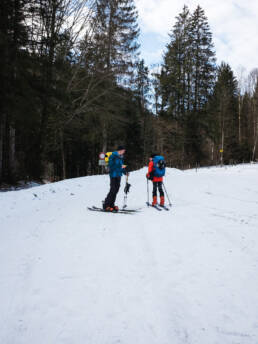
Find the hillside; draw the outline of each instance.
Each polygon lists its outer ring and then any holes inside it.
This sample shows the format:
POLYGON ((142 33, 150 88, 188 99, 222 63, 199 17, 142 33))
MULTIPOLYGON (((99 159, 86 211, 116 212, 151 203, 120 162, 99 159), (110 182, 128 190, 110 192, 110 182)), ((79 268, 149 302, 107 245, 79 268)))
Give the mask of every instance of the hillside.
MULTIPOLYGON (((88 211, 87 206, 100 205, 108 190, 108 176, 96 176, 73 179, 19 191, 0 193, 0 344, 149 344, 258 344, 258 182, 258 165, 241 165, 241 166, 183 171, 168 169, 165 183, 173 204, 171 211, 159 211, 146 207, 146 169, 134 172, 130 176, 131 189, 128 199, 128 208, 142 208, 140 213, 129 215, 98 213, 88 211)), ((123 181, 118 200, 120 206, 123 201, 123 181)))

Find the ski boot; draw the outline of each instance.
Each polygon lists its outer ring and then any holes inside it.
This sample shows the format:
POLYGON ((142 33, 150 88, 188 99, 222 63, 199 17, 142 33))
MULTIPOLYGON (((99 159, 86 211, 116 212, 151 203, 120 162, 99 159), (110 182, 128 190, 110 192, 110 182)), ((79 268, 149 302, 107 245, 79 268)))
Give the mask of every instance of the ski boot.
POLYGON ((165 201, 164 196, 161 196, 160 199, 160 206, 163 207, 164 207, 165 203, 164 205, 165 201))
POLYGON ((114 212, 114 208, 113 207, 109 207, 109 206, 104 209, 106 212, 114 212))
POLYGON ((157 204, 157 196, 153 196, 153 199, 152 206, 156 206, 157 204))

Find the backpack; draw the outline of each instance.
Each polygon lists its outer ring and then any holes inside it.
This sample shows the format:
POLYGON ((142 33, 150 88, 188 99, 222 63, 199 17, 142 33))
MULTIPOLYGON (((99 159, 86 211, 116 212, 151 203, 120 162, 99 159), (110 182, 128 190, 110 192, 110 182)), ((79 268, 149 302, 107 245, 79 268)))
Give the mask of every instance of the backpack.
POLYGON ((105 155, 105 161, 107 168, 109 165, 109 159, 112 154, 112 152, 107 152, 105 155))
POLYGON ((156 156, 151 160, 153 160, 154 166, 154 176, 157 177, 162 177, 166 174, 165 173, 166 164, 163 156, 156 156))

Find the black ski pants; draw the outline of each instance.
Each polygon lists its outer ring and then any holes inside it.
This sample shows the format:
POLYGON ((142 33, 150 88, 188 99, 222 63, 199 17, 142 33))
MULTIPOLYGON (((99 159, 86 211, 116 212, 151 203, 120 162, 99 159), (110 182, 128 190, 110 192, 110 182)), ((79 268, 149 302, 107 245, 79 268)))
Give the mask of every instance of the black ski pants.
POLYGON ((114 207, 117 194, 119 190, 121 181, 121 177, 117 177, 113 178, 110 178, 110 190, 104 202, 104 204, 103 206, 105 210, 108 207, 114 207))
POLYGON ((153 196, 157 196, 157 189, 159 190, 160 196, 164 196, 164 191, 163 193, 162 184, 164 183, 160 182, 153 182, 153 196))

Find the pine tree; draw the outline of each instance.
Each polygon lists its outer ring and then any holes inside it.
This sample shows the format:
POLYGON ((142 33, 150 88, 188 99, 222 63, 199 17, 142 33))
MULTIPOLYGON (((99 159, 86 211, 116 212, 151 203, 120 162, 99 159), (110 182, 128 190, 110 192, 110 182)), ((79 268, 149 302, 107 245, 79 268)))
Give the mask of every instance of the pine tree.
POLYGON ((185 5, 182 13, 180 13, 174 26, 172 33, 169 35, 171 40, 167 46, 167 50, 164 57, 164 62, 162 67, 162 71, 160 79, 163 99, 163 105, 174 118, 182 118, 186 112, 190 107, 189 101, 190 97, 189 93, 191 88, 190 71, 191 73, 190 49, 191 45, 189 33, 190 25, 190 13, 188 8, 185 5))
POLYGON ((171 40, 167 47, 167 51, 164 57, 164 61, 160 78, 162 102, 162 113, 167 112, 167 114, 177 121, 178 133, 180 133, 181 150, 191 157, 193 162, 199 162, 205 158, 203 150, 204 140, 207 135, 207 104, 214 85, 215 75, 215 56, 212 38, 208 23, 203 10, 198 6, 191 16, 188 8, 184 6, 182 13, 176 18, 177 20, 170 37, 171 40))
POLYGON ((21 109, 21 95, 23 95, 23 90, 22 79, 25 74, 24 67, 25 52, 24 49, 27 43, 27 34, 24 22, 24 8, 27 3, 23 0, 2 0, 0 4, 0 77, 1 81, 0 96, 0 180, 8 182, 13 182, 17 176, 17 168, 16 139, 17 121, 19 118, 21 109))
POLYGON ((253 105, 252 128, 253 145, 252 146, 252 161, 254 161, 257 159, 258 153, 258 111, 258 77, 256 80, 256 84, 253 96, 253 105))
POLYGON ((149 76, 149 71, 145 64, 144 60, 140 60, 136 65, 136 74, 134 82, 135 84, 135 92, 138 102, 138 106, 140 111, 141 123, 141 129, 142 127, 141 134, 143 147, 142 152, 143 161, 145 161, 149 145, 150 147, 150 114, 148 110, 150 103, 149 101, 151 84, 149 76))
POLYGON ((64 50, 63 59, 63 63, 66 64, 66 59, 68 55, 67 46, 69 47, 69 36, 65 30, 64 24, 72 10, 72 8, 77 6, 73 0, 28 0, 29 3, 27 7, 30 38, 30 53, 35 63, 33 65, 34 83, 38 89, 39 105, 38 107, 39 121, 37 129, 37 141, 35 145, 35 159, 37 168, 34 173, 39 178, 43 176, 45 167, 48 160, 47 153, 49 144, 48 137, 49 122, 58 111, 61 89, 58 88, 58 84, 63 74, 59 74, 60 66, 60 52, 62 45, 64 50))
POLYGON ((134 61, 139 47, 137 40, 139 33, 137 20, 138 16, 133 0, 97 0, 96 11, 96 15, 94 19, 95 31, 95 42, 98 53, 103 62, 103 68, 114 77, 116 81, 121 81, 122 77, 131 72, 134 65, 134 61))
POLYGON ((191 26, 190 31, 192 70, 192 89, 193 95, 192 103, 194 111, 202 111, 205 107, 207 103, 209 97, 212 92, 214 86, 215 76, 215 59, 214 46, 212 42, 212 34, 210 30, 208 22, 203 9, 199 5, 194 12, 191 18, 191 26))
POLYGON ((112 118, 112 112, 109 106, 110 100, 116 90, 117 83, 128 87, 128 82, 131 78, 137 57, 137 51, 139 47, 137 40, 139 34, 139 30, 137 21, 138 15, 134 4, 134 0, 97 0, 96 15, 93 22, 95 26, 94 42, 96 54, 96 60, 104 76, 104 82, 101 83, 107 93, 102 99, 102 107, 103 105, 102 115, 103 151, 106 151, 107 147, 109 128, 109 122, 112 118))
POLYGON ((144 60, 140 60, 140 61, 136 63, 136 73, 134 82, 135 86, 135 92, 139 100, 140 104, 139 103, 140 107, 144 110, 147 107, 149 102, 148 101, 150 89, 149 69, 148 68, 145 64, 144 60))
POLYGON ((215 72, 216 68, 215 63, 215 56, 214 47, 212 41, 212 35, 210 31, 209 25, 203 9, 199 6, 198 6, 191 17, 190 30, 191 54, 191 108, 191 112, 188 117, 186 126, 187 128, 187 143, 186 150, 193 158, 193 163, 195 160, 198 164, 203 160, 207 159, 204 152, 205 141, 208 135, 208 121, 207 106, 209 98, 213 90, 215 79, 215 72))
POLYGON ((250 136, 251 128, 250 130, 251 124, 251 98, 247 92, 246 92, 242 95, 243 94, 238 95, 238 114, 239 116, 240 106, 239 102, 241 102, 241 116, 238 117, 239 119, 238 123, 239 125, 238 132, 241 133, 241 140, 239 140, 240 149, 239 160, 241 162, 243 161, 248 162, 252 160, 252 136, 250 136))
POLYGON ((210 110, 212 114, 212 119, 214 131, 214 139, 217 158, 221 160, 221 163, 228 163, 232 160, 237 160, 239 151, 238 138, 238 88, 237 81, 230 66, 223 62, 218 69, 218 76, 211 102, 210 110))

